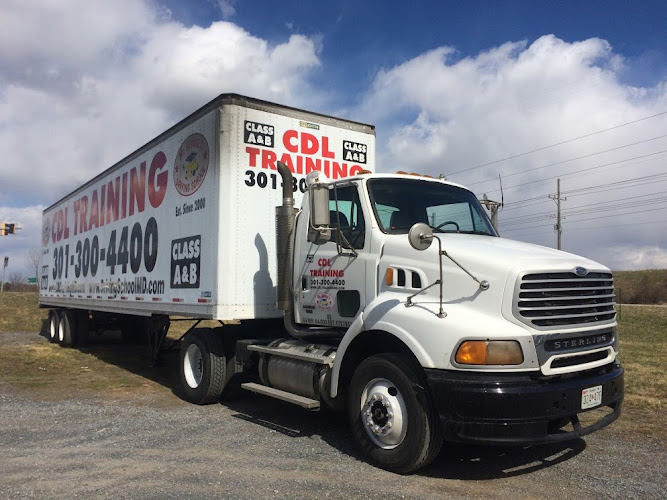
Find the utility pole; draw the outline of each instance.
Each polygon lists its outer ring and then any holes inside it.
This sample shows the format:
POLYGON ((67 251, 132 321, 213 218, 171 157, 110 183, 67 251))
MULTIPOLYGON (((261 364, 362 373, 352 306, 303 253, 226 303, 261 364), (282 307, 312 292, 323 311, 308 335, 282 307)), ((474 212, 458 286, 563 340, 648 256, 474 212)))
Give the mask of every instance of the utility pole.
POLYGON ((557 181, 557 194, 547 196, 551 199, 555 200, 557 207, 557 214, 556 216, 557 222, 554 228, 557 232, 557 248, 561 251, 562 245, 562 226, 561 205, 561 201, 565 201, 568 199, 565 197, 561 197, 561 190, 560 177, 557 181))
POLYGON ((3 292, 4 286, 4 284, 5 272, 8 265, 8 259, 9 259, 6 255, 4 258, 4 261, 2 273, 2 278, 0 284, 0 292, 3 292))
POLYGON ((486 194, 484 194, 483 199, 479 201, 483 205, 490 211, 491 219, 492 224, 496 231, 498 231, 498 213, 502 205, 500 202, 489 200, 486 194))

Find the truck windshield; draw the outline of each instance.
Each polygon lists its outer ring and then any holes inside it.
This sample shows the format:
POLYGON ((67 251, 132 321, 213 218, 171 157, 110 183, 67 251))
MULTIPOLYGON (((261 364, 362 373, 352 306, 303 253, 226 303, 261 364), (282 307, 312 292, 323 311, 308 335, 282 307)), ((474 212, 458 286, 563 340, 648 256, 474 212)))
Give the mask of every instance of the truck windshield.
POLYGON ((498 236, 475 196, 468 190, 447 184, 421 180, 395 179, 373 179, 368 181, 368 188, 375 215, 382 231, 389 234, 407 234, 412 225, 418 222, 426 223, 436 232, 477 234, 498 236))

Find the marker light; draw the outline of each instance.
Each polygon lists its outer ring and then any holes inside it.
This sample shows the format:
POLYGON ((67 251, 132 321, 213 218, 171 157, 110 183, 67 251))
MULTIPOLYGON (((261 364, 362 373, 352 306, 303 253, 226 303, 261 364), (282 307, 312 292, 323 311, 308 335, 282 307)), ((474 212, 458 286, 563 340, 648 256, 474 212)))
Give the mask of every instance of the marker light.
POLYGON ((394 282, 394 269, 390 267, 388 267, 386 272, 385 281, 387 286, 392 286, 394 282))
POLYGON ((499 341, 467 340, 463 342, 459 347, 455 357, 455 361, 460 364, 479 365, 517 365, 523 363, 523 356, 520 344, 516 341, 503 340, 499 341))

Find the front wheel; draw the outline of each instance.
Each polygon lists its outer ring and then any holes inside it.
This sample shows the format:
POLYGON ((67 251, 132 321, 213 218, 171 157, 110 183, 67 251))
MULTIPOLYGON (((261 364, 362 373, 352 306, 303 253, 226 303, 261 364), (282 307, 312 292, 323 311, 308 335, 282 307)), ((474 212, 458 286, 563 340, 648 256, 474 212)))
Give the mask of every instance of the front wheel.
POLYGON ((442 444, 442 432, 439 420, 418 370, 408 358, 398 354, 387 353, 373 356, 363 361, 356 370, 351 381, 348 406, 348 413, 353 433, 360 445, 363 453, 377 466, 398 473, 410 473, 430 463, 438 453, 442 444))

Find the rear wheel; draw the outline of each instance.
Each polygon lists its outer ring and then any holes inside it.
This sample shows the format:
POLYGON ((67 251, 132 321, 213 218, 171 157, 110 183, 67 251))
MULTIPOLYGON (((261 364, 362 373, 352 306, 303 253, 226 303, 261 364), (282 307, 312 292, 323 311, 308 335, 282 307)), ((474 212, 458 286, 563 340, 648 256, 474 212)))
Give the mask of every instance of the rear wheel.
POLYGON ((363 361, 356 370, 352 378, 349 396, 348 413, 353 433, 359 443, 363 453, 377 466, 398 473, 410 473, 426 465, 434 459, 442 446, 442 432, 439 420, 419 371, 407 357, 398 354, 386 353, 370 357, 363 361))
POLYGON ((61 310, 59 314, 58 337, 58 341, 61 346, 71 347, 74 343, 75 330, 76 326, 73 312, 69 310, 61 310))
POLYGON ((49 337, 49 342, 57 342, 58 338, 58 333, 59 321, 58 314, 56 310, 50 310, 48 319, 49 323, 48 331, 49 337))
POLYGON ((220 399, 226 382, 227 364, 223 343, 219 336, 213 329, 197 329, 189 333, 183 340, 180 351, 179 373, 184 397, 187 401, 200 405, 214 403, 220 399))

